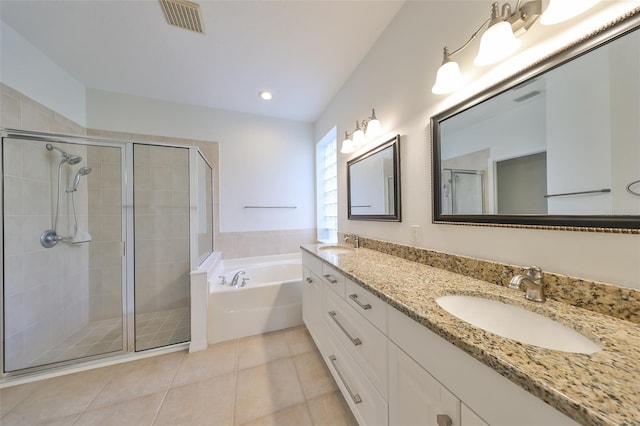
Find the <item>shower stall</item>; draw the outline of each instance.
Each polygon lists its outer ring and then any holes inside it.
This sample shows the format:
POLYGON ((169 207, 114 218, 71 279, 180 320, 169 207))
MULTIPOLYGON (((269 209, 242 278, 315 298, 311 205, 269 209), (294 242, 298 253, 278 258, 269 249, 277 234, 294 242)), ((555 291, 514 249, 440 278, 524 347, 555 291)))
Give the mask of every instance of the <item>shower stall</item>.
POLYGON ((213 209, 211 191, 211 167, 197 147, 124 141, 8 130, 2 130, 2 137, 2 354, 3 376, 10 376, 81 362, 179 344, 190 341, 190 298, 189 273, 213 251, 213 209))

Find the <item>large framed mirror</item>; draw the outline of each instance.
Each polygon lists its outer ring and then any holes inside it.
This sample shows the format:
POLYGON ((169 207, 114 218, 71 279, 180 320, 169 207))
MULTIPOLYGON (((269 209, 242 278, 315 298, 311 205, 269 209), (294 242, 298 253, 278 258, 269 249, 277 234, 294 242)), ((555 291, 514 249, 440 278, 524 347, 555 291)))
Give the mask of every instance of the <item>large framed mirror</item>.
POLYGON ((348 219, 353 220, 401 221, 400 176, 400 154, 399 150, 400 136, 398 135, 383 144, 347 162, 347 186, 348 208, 348 219))
POLYGON ((495 225, 610 232, 640 233, 640 59, 640 8, 567 48, 554 54, 503 82, 464 102, 432 117, 431 122, 433 165, 433 202, 435 223, 495 225))

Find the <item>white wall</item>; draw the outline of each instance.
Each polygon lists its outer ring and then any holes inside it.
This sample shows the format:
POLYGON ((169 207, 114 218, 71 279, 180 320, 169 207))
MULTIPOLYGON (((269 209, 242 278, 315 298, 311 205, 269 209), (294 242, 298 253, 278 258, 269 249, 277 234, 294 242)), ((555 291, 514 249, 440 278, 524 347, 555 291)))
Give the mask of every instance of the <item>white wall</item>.
MULTIPOLYGON (((489 7, 483 2, 467 1, 443 2, 407 2, 360 65, 316 122, 316 140, 331 127, 337 125, 339 135, 352 130, 354 120, 364 118, 373 106, 388 134, 400 133, 401 141, 403 222, 397 223, 347 221, 346 194, 344 188, 339 195, 339 230, 406 244, 412 244, 411 225, 420 225, 418 244, 423 247, 447 252, 520 265, 536 264, 548 271, 640 288, 640 237, 634 235, 468 226, 436 225, 432 223, 431 190, 431 167, 429 133, 429 117, 504 78, 534 61, 576 39, 640 4, 640 2, 604 2, 584 17, 551 27, 536 24, 522 39, 521 53, 492 68, 480 70, 471 64, 477 49, 477 41, 456 57, 461 67, 471 78, 471 84, 449 97, 440 97, 430 94, 436 71, 441 62, 443 45, 454 49, 463 44, 489 12, 489 7)), ((339 187, 346 188, 346 161, 361 152, 339 158, 339 187)))
POLYGON ((85 87, 72 76, 37 49, 5 23, 0 20, 0 81, 82 126, 86 123, 85 87))
POLYGON ((312 124, 212 109, 90 89, 87 93, 87 127, 107 130, 213 141, 220 143, 220 232, 228 232, 303 229, 315 228, 314 138, 312 124), (295 209, 243 209, 247 206, 295 206, 295 209))

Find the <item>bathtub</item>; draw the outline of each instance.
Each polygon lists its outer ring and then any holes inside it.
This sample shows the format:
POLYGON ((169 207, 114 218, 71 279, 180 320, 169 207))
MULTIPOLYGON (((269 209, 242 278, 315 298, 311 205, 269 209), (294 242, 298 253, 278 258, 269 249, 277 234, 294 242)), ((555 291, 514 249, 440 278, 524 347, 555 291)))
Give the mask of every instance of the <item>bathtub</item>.
POLYGON ((223 260, 217 271, 209 279, 209 297, 207 311, 207 339, 209 344, 296 326, 302 324, 302 269, 300 252, 292 254, 223 260), (237 288, 230 286, 233 276, 241 270, 246 272, 240 278, 247 278, 245 287, 237 288), (225 276, 227 284, 222 286, 220 276, 225 276))

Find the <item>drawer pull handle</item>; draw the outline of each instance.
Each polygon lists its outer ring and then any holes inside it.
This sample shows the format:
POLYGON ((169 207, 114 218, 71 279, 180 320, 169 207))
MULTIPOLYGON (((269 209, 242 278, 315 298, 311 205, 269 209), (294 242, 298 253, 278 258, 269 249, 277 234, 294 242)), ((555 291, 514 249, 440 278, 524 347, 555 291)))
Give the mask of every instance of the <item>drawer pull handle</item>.
POLYGON ((337 366, 336 363, 337 359, 334 355, 330 355, 329 358, 342 383, 343 383, 346 389, 355 404, 358 404, 362 402, 362 400, 359 394, 354 394, 351 390, 337 366))
POLYGON ((333 284, 337 284, 338 282, 338 280, 336 278, 329 274, 325 274, 323 275, 327 280, 328 281, 333 284))
POLYGON ((344 327, 337 319, 336 317, 337 315, 335 311, 329 311, 328 313, 334 321, 344 333, 351 341, 354 345, 361 345, 362 341, 358 338, 353 338, 350 334, 344 327))
POLYGON ((359 306, 364 310, 368 310, 373 308, 372 307, 370 304, 364 304, 358 300, 358 298, 357 294, 353 293, 355 294, 349 295, 350 300, 351 299, 359 306))
POLYGON ((452 426, 453 422, 449 415, 439 414, 436 417, 436 421, 438 426, 452 426))
POLYGON ((308 283, 312 283, 313 281, 314 280, 310 277, 306 277, 306 282, 308 283))

